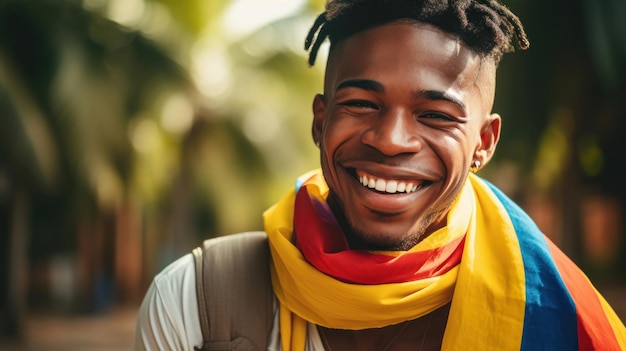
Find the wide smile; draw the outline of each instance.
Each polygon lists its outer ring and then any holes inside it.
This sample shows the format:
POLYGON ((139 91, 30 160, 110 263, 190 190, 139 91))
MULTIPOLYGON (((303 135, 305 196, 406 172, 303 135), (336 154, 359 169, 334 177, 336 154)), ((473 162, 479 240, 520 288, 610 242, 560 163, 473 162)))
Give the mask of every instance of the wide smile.
POLYGON ((374 175, 359 169, 353 169, 352 172, 362 186, 377 192, 387 194, 407 194, 415 192, 431 184, 431 181, 412 179, 391 178, 374 175))

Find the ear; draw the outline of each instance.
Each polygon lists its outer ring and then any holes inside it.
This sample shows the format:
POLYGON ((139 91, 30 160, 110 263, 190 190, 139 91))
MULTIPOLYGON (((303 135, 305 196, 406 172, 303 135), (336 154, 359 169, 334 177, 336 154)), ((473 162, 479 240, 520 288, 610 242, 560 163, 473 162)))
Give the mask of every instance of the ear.
POLYGON ((313 112, 312 135, 314 142, 318 145, 322 142, 323 128, 323 124, 326 112, 326 104, 324 95, 318 94, 314 97, 312 108, 313 112))
POLYGON ((480 167, 486 165, 490 160, 495 152, 496 146, 500 136, 501 124, 501 119, 500 115, 495 113, 488 116, 488 117, 483 124, 480 134, 480 143, 474 154, 474 161, 480 162, 480 167))

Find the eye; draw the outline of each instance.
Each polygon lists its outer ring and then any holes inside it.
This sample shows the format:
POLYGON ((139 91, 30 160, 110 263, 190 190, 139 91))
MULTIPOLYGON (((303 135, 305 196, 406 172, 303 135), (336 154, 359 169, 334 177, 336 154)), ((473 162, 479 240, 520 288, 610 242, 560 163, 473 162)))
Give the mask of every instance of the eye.
POLYGON ((429 120, 446 121, 455 121, 456 119, 451 116, 444 113, 436 112, 427 112, 420 115, 420 118, 431 119, 429 120))
POLYGON ((349 107, 361 109, 378 109, 377 105, 370 101, 364 100, 350 100, 343 102, 339 103, 339 105, 349 107))

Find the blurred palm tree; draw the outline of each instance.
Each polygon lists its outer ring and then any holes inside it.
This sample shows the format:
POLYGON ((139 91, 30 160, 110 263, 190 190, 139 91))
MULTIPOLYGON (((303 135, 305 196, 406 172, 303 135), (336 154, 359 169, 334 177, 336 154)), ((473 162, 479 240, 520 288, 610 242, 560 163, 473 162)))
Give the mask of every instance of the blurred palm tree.
POLYGON ((91 291, 93 285, 105 282, 111 253, 111 239, 118 214, 124 212, 132 198, 131 186, 135 159, 128 136, 128 125, 154 105, 154 95, 164 88, 185 91, 191 88, 186 72, 162 49, 136 31, 132 31, 96 13, 88 11, 74 1, 2 1, 0 6, 0 118, 3 126, 0 130, 0 173, 4 182, 2 238, 8 259, 2 270, 9 283, 2 293, 2 315, 7 320, 1 323, 9 333, 17 333, 28 293, 29 266, 58 254, 84 246, 92 249, 78 254, 84 291, 91 291))
MULTIPOLYGON (((0 4, 0 139, 0 239, 8 260, 0 264, 2 281, 9 282, 0 293, 0 335, 19 335, 28 301, 49 301, 54 293, 65 298, 68 309, 103 309, 113 301, 136 301, 143 293, 147 279, 166 264, 199 243, 201 237, 261 228, 261 213, 286 187, 284 182, 315 165, 315 152, 309 141, 309 108, 314 84, 320 82, 321 69, 306 70, 300 43, 311 17, 307 6, 319 9, 319 1, 300 4, 300 13, 236 34, 221 19, 237 5, 228 1, 18 1, 4 0, 0 4)), ((240 8, 237 16, 256 15, 248 10, 240 8)))

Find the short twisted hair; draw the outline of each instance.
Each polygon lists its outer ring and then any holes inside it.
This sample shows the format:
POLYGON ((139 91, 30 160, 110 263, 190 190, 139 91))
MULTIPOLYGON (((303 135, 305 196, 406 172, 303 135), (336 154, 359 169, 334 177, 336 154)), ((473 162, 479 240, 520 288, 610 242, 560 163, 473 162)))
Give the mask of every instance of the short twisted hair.
POLYGON ((491 57, 497 64, 504 53, 514 51, 515 45, 523 51, 529 47, 527 36, 518 17, 496 0, 328 0, 325 11, 316 20, 305 41, 305 49, 309 51, 309 65, 314 64, 321 45, 328 36, 332 48, 346 38, 361 31, 398 20, 409 19, 433 25, 445 32, 456 35, 475 52, 485 57, 491 57))

